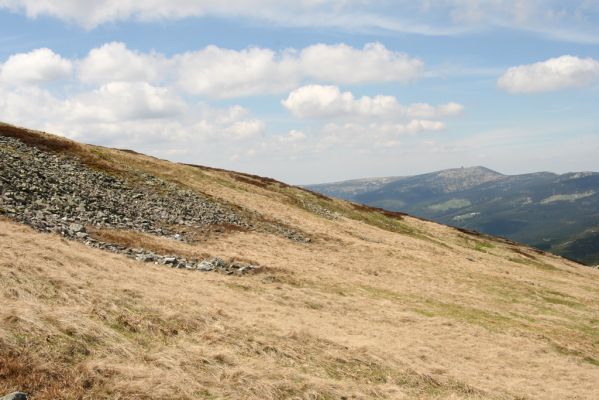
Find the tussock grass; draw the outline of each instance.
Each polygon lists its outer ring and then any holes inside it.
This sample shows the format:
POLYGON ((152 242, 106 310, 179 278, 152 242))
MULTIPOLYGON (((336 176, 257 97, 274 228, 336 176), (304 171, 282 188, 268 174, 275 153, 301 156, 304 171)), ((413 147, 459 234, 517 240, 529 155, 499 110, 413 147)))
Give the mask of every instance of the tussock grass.
MULTIPOLYGON (((82 399, 119 397, 200 399, 205 398, 281 399, 293 398, 432 399, 516 398, 523 393, 532 398, 559 398, 567 392, 590 396, 595 389, 588 384, 596 372, 596 333, 579 323, 597 309, 590 301, 596 294, 582 289, 594 275, 581 278, 556 271, 552 272, 569 283, 550 286, 543 295, 583 304, 567 330, 551 319, 566 312, 556 307, 555 314, 534 324, 508 314, 511 310, 478 289, 479 284, 491 281, 477 276, 465 262, 447 263, 441 269, 429 261, 402 261, 403 251, 427 254, 426 246, 433 244, 401 235, 393 236, 404 243, 387 242, 389 233, 356 223, 352 226, 379 243, 365 243, 351 235, 338 238, 347 244, 340 249, 331 244, 304 246, 272 236, 241 232, 201 245, 198 251, 249 257, 274 268, 266 275, 235 277, 181 271, 140 263, 64 241, 54 235, 43 235, 6 221, 0 221, 0 335, 2 367, 0 391, 27 390, 37 399, 65 398, 82 399), (379 276, 365 273, 362 266, 377 262, 379 276), (400 252, 380 258, 380 248, 402 248, 400 252), (546 369, 547 362, 557 368, 549 383, 545 377, 555 369, 546 369), (544 376, 542 390, 536 383, 537 376, 544 376)), ((477 271, 501 277, 500 285, 518 289, 518 280, 540 275, 541 270, 519 266, 507 278, 499 271, 477 271)), ((570 308, 567 304, 541 303, 541 296, 529 307, 541 311, 541 305, 570 308)), ((505 268, 513 268, 509 262, 493 261, 505 268)), ((512 294, 524 301, 526 292, 512 294)), ((499 257, 473 251, 485 257, 499 257)))

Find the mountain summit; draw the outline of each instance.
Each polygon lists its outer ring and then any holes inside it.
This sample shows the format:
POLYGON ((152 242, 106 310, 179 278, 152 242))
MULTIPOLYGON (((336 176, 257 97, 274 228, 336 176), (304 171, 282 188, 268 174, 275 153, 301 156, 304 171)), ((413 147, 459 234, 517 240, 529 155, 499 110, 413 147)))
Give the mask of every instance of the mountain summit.
MULTIPOLYGON (((510 241, 461 230, 398 213, 335 199, 263 177, 200 166, 173 163, 129 151, 86 145, 43 133, 0 124, 0 393, 26 392, 32 400, 133 398, 146 399, 431 399, 538 399, 597 398, 598 349, 597 330, 599 270, 510 241)), ((439 192, 453 194, 476 181, 497 182, 501 175, 479 168, 446 172, 448 183, 439 192), (459 183, 468 172, 472 183, 459 183)))

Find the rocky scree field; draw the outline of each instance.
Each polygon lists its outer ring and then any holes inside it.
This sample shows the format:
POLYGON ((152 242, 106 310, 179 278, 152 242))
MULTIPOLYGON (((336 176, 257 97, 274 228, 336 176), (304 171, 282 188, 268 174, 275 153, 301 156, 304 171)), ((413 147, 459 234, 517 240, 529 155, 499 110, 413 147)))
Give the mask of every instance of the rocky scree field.
MULTIPOLYGON (((232 271, 236 268, 224 268, 226 263, 217 258, 203 263, 169 255, 159 255, 142 248, 131 248, 119 243, 111 243, 103 240, 102 230, 127 230, 155 235, 192 243, 197 235, 228 230, 247 230, 256 229, 280 234, 292 240, 304 241, 309 240, 299 233, 280 224, 259 221, 260 216, 212 199, 146 173, 132 172, 117 174, 90 168, 73 158, 60 154, 45 152, 28 145, 13 137, 0 136, 1 198, 1 212, 40 231, 57 233, 73 239, 82 241, 91 246, 124 253, 143 261, 158 262, 176 267, 191 269, 232 271)), ((236 270, 251 271, 255 266, 239 264, 236 270)))
POLYGON ((79 144, 56 136, 0 124, 0 395, 22 390, 32 399, 447 399, 594 399, 599 397, 599 289, 599 271, 520 244, 323 196, 266 178, 211 168, 172 163, 128 151, 79 144))

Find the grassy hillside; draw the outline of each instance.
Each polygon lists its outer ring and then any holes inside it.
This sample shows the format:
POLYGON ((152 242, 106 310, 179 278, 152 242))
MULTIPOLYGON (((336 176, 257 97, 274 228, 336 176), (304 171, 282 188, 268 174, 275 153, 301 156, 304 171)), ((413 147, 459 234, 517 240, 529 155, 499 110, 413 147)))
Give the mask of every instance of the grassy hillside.
MULTIPOLYGON (((87 232, 113 244, 196 258, 215 256, 250 262, 261 267, 248 275, 231 275, 174 268, 131 260, 124 255, 96 249, 56 233, 43 233, 16 222, 18 216, 5 209, 0 222, 0 394, 23 389, 34 399, 401 399, 591 399, 599 397, 599 271, 508 241, 482 236, 411 217, 332 199, 265 178, 209 168, 177 164, 127 151, 83 145, 52 136, 1 125, 0 136, 18 138, 24 144, 136 185, 136 176, 163 180, 243 215, 252 229, 228 229, 224 226, 198 227, 183 241, 145 231, 88 224, 87 232), (270 226, 284 226, 310 240, 297 240, 270 226)), ((43 177, 44 170, 30 171, 43 177)))
POLYGON ((442 223, 506 237, 592 265, 599 264, 599 241, 592 239, 599 233, 599 173, 571 173, 560 175, 549 173, 537 173, 511 176, 503 175, 482 167, 473 167, 447 170, 387 181, 382 178, 361 181, 358 187, 354 181, 309 186, 313 190, 370 205, 405 212, 442 223))

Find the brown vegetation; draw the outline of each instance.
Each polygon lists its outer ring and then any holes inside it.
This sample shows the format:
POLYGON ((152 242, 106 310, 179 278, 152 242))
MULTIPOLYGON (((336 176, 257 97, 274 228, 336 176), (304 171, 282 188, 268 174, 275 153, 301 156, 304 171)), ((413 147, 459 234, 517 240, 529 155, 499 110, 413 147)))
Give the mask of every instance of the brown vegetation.
POLYGON ((138 262, 48 234, 40 234, 0 217, 0 393, 21 390, 31 393, 33 399, 358 399, 593 399, 599 397, 599 289, 599 272, 553 255, 534 253, 531 249, 486 236, 475 235, 407 216, 396 216, 315 195, 297 188, 237 179, 227 171, 182 165, 128 152, 81 145, 83 153, 95 154, 115 169, 144 171, 284 223, 318 239, 307 245, 259 231, 230 231, 225 235, 208 235, 195 245, 127 231, 89 229, 92 235, 117 243, 198 258, 209 255, 255 263, 265 267, 259 275, 235 276, 179 270, 138 262), (327 219, 325 210, 338 215, 327 219))

